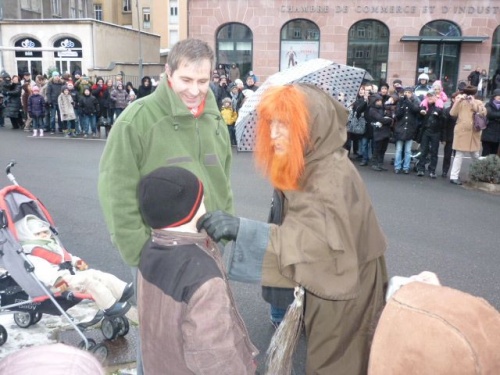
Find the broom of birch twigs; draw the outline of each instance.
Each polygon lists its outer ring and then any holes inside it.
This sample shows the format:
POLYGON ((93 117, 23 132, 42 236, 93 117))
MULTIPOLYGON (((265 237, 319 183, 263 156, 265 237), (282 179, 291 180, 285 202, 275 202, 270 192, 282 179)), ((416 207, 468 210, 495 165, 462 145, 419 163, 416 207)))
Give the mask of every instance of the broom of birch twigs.
POLYGON ((271 342, 267 351, 266 368, 267 368, 266 375, 290 375, 293 367, 293 355, 295 351, 301 331, 303 318, 304 298, 304 288, 299 286, 294 289, 294 301, 288 308, 283 320, 272 337, 271 342))

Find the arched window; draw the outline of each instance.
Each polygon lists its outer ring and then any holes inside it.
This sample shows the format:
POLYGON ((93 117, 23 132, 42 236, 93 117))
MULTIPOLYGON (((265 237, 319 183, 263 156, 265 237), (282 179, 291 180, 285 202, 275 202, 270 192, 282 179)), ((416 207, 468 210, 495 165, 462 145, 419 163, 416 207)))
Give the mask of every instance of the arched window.
POLYGON ((54 52, 54 56, 56 63, 56 67, 61 74, 68 72, 73 75, 75 71, 80 71, 82 74, 82 58, 83 54, 82 45, 80 41, 74 38, 70 37, 61 37, 54 42, 54 47, 56 48, 67 49, 63 50, 54 52))
POLYGON ((41 43, 36 38, 30 37, 23 37, 15 42, 14 46, 22 49, 15 52, 16 61, 17 69, 17 74, 21 76, 24 72, 29 71, 32 75, 33 80, 37 74, 43 74, 42 67, 42 51, 34 51, 29 48, 38 48, 42 47, 41 43))
POLYGON ((375 81, 385 81, 387 77, 388 54, 389 44, 389 30, 386 25, 379 21, 373 20, 363 20, 352 25, 349 31, 347 58, 347 65, 365 69, 372 76, 375 81))
POLYGON ((319 57, 319 49, 320 31, 318 26, 311 21, 304 19, 295 19, 286 23, 281 30, 281 43, 280 66, 280 70, 283 70, 298 64, 298 63, 319 57))
POLYGON ((227 70, 229 70, 230 65, 234 63, 237 65, 240 71, 240 77, 244 77, 252 69, 253 59, 253 32, 246 26, 239 23, 230 23, 221 27, 217 33, 216 38, 216 65, 220 64, 224 64, 227 70))
POLYGON ((492 43, 491 55, 490 59, 489 72, 489 77, 493 77, 496 71, 496 70, 500 70, 500 26, 498 26, 493 34, 492 43))
POLYGON ((429 84, 431 84, 436 80, 441 80, 444 91, 449 95, 454 92, 458 76, 461 41, 458 39, 453 41, 453 37, 459 37, 462 35, 459 26, 452 22, 445 20, 436 20, 428 23, 421 28, 419 36, 424 37, 428 37, 420 41, 416 75, 415 74, 415 81, 421 73, 427 73, 429 76, 429 84), (432 37, 437 37, 434 41, 432 37))

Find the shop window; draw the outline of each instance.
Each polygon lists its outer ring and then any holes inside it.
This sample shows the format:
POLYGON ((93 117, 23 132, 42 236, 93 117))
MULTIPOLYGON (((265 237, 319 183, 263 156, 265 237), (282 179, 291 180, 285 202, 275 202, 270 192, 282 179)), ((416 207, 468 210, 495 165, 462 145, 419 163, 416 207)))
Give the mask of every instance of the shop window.
POLYGON ((280 54, 280 70, 283 70, 305 61, 319 57, 319 48, 320 32, 319 28, 314 22, 304 19, 295 19, 286 23, 281 29, 280 54))
POLYGON ((365 69, 369 73, 370 73, 376 82, 387 80, 387 73, 386 69, 388 62, 389 30, 386 25, 379 21, 375 20, 362 20, 352 25, 349 31, 347 58, 347 65, 365 69))
POLYGON ((220 64, 224 64, 228 71, 231 64, 236 63, 240 71, 240 77, 244 77, 249 71, 253 69, 253 33, 247 26, 239 23, 229 23, 221 27, 216 34, 216 65, 220 64))
MULTIPOLYGON (((489 72, 489 78, 493 78, 497 70, 500 72, 500 27, 499 25, 493 33, 492 42, 491 55, 490 59, 489 72)), ((495 86, 495 88, 500 88, 500 87, 495 86)))

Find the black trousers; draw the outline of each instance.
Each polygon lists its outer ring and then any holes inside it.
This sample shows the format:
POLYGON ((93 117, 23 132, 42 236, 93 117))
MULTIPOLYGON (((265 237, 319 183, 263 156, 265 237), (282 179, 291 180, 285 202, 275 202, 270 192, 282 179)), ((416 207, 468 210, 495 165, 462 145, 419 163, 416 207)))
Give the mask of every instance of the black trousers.
POLYGON ((440 133, 432 133, 425 130, 422 136, 421 147, 421 154, 419 158, 418 169, 420 171, 425 171, 425 164, 427 156, 430 152, 430 163, 428 167, 429 172, 435 173, 436 168, 438 159, 438 154, 440 138, 440 133))
POLYGON ((373 163, 376 164, 382 165, 384 161, 384 157, 388 147, 389 142, 389 138, 385 138, 383 139, 374 141, 374 146, 373 163))
POLYGON ((452 143, 454 142, 446 142, 444 146, 444 153, 442 167, 442 173, 448 173, 451 163, 451 158, 453 150, 452 149, 452 143))

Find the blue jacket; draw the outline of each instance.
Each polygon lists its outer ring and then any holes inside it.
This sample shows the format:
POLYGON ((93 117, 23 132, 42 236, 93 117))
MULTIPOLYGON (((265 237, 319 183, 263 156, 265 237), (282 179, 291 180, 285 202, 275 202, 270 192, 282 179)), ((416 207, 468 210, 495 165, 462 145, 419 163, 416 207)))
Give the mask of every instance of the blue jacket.
POLYGON ((28 97, 28 111, 29 115, 33 118, 38 117, 43 117, 45 114, 45 101, 42 95, 38 94, 33 94, 28 97))

